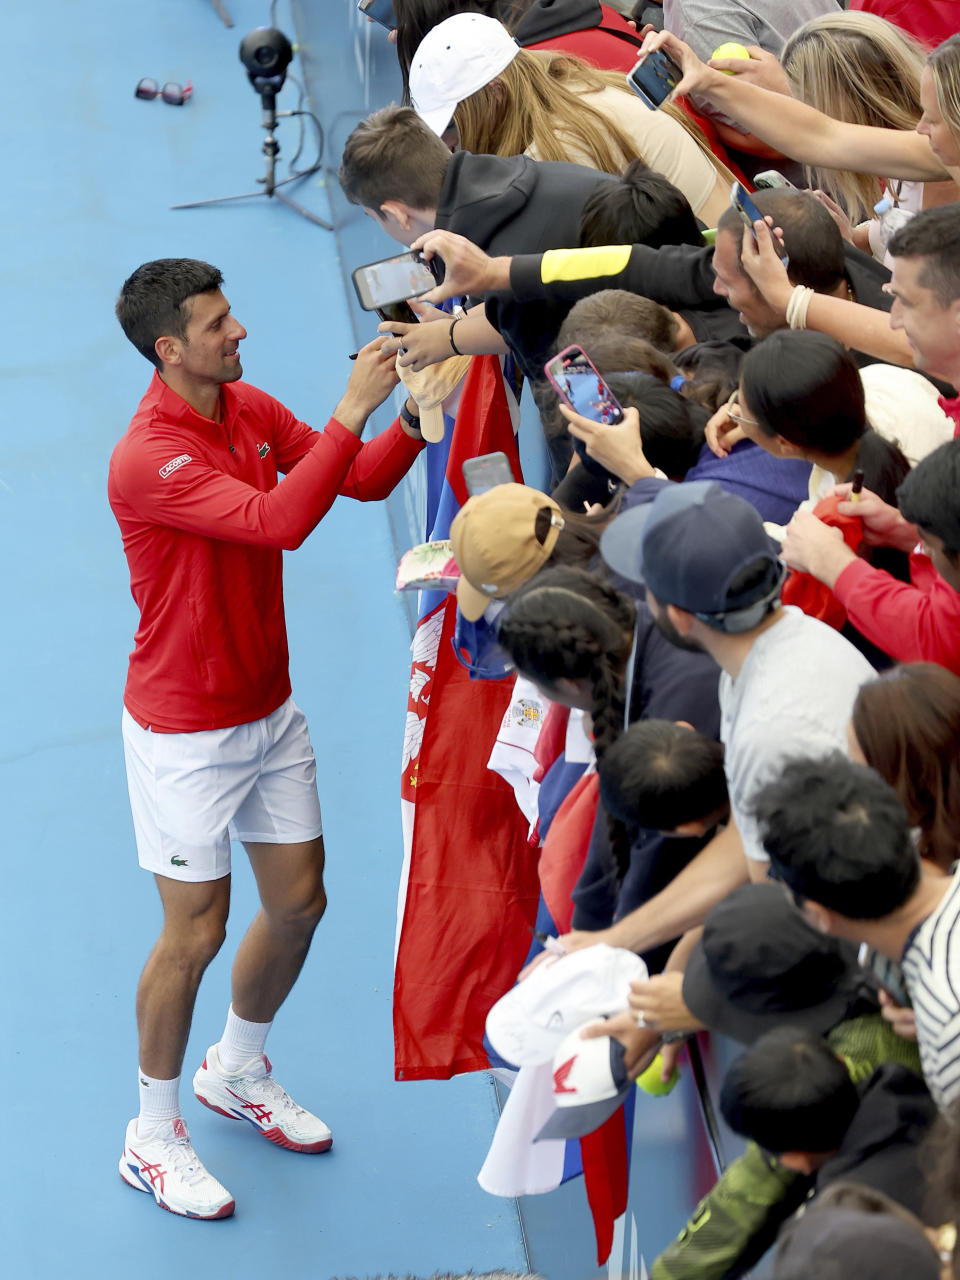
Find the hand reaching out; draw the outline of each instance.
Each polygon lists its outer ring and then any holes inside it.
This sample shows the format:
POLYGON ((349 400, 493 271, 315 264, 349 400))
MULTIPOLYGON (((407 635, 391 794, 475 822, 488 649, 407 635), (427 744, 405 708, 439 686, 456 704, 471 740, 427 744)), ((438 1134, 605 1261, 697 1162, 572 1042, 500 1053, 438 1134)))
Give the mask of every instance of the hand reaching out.
POLYGON ((613 424, 602 424, 580 415, 561 403, 558 408, 566 421, 571 435, 585 443, 587 454, 630 486, 641 478, 653 476, 655 471, 644 455, 640 431, 639 411, 633 407, 626 408, 621 422, 613 424))
POLYGON ((412 250, 421 252, 427 261, 438 255, 445 267, 444 282, 422 296, 423 301, 435 303, 451 297, 464 296, 480 297, 490 291, 509 289, 509 275, 510 257, 492 258, 466 237, 444 230, 433 230, 420 237, 411 246, 412 250))
POLYGON ((728 73, 743 81, 767 90, 789 96, 791 92, 789 82, 776 56, 757 45, 746 46, 749 58, 710 59, 706 65, 716 70, 728 73))
POLYGON ((782 229, 773 226, 773 219, 768 216, 754 223, 753 231, 748 227, 744 228, 741 249, 741 262, 743 269, 770 306, 785 316, 787 304, 794 289, 781 258, 783 251, 782 229))
POLYGON ((712 415, 705 427, 705 439, 712 452, 719 458, 727 457, 735 445, 746 438, 743 428, 730 417, 730 408, 738 408, 735 400, 724 405, 712 415))

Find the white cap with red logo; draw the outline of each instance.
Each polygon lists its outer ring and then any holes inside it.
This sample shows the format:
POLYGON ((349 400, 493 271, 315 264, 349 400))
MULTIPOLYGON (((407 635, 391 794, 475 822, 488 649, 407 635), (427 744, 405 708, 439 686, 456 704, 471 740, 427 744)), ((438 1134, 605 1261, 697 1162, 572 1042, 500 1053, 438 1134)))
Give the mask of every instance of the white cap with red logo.
MULTIPOLYGON (((581 1026, 569 1034, 556 1051, 553 1062, 553 1098, 556 1109, 536 1135, 535 1141, 578 1138, 592 1132, 603 1124, 622 1104, 633 1086, 624 1064, 624 1046, 610 1036, 581 1039, 581 1026)), ((602 1024, 603 1019, 595 1019, 584 1026, 602 1024)))

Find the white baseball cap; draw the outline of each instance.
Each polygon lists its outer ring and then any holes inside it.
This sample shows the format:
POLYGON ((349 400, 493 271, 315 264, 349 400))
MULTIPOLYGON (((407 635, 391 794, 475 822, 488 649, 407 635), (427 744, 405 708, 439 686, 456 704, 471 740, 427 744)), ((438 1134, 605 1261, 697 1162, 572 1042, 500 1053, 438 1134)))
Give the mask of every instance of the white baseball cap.
POLYGON ((592 1019, 627 1010, 631 982, 647 979, 647 969, 643 960, 633 952, 601 943, 579 949, 561 957, 551 956, 493 1005, 487 1017, 486 1034, 496 1053, 507 1062, 519 1066, 549 1062, 566 1036, 592 1019))
POLYGON ((437 135, 442 135, 450 123, 458 104, 497 77, 517 57, 519 47, 502 24, 493 18, 478 13, 458 13, 444 20, 430 30, 421 42, 413 58, 409 72, 410 97, 417 113, 437 135))
MULTIPOLYGON (((631 1091, 632 1083, 626 1070, 623 1045, 611 1037, 581 1038, 582 1027, 570 1033, 556 1050, 553 1061, 553 1098, 556 1109, 537 1134, 534 1141, 578 1138, 592 1132, 606 1122, 622 1104, 631 1091)), ((586 1026, 603 1025, 601 1019, 592 1021, 586 1026)))

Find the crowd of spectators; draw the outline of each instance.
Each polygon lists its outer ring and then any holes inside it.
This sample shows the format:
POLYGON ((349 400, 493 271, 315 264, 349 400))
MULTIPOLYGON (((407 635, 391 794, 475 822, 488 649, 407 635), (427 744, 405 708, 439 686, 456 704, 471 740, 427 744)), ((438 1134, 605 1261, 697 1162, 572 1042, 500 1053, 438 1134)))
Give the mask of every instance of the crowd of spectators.
POLYGON ((373 113, 350 133, 339 170, 344 193, 395 240, 443 263, 443 282, 415 304, 418 322, 380 324, 402 377, 455 357, 496 358, 533 403, 520 429, 541 423, 552 474, 550 495, 505 484, 468 499, 452 525, 463 617, 491 623, 524 707, 533 699, 546 726, 558 711, 587 730, 589 761, 565 761, 562 733, 542 775, 517 781, 519 804, 538 792, 555 828, 572 789, 593 778, 597 815, 579 849, 552 951, 570 953, 601 944, 640 953, 651 975, 623 993, 622 1008, 587 1038, 614 1037, 632 1077, 659 1055, 666 1086, 689 1035, 712 1030, 743 1046, 723 1083, 720 1109, 748 1146, 651 1270, 655 1280, 742 1275, 776 1243, 775 1277, 950 1275, 960 1148, 960 881, 960 433, 960 14, 952 3, 693 3, 620 5, 393 0, 405 102, 373 113), (574 345, 586 353, 623 411, 613 424, 577 414, 544 373, 545 361, 574 345), (669 54, 681 72, 671 103, 656 111, 631 93, 623 76, 641 55, 669 54), (741 180, 761 217, 745 223, 729 195, 741 180), (753 175, 773 168, 793 181, 754 190, 753 175))

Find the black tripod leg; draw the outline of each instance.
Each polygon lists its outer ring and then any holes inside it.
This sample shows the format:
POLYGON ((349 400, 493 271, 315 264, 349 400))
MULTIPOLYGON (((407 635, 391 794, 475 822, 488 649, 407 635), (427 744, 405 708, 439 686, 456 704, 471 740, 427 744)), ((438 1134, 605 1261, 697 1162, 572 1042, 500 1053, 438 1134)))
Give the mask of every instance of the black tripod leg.
POLYGON ((334 231, 334 226, 313 213, 278 190, 274 190, 272 194, 272 198, 278 199, 308 220, 324 229, 330 231, 334 231))

